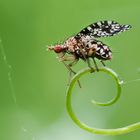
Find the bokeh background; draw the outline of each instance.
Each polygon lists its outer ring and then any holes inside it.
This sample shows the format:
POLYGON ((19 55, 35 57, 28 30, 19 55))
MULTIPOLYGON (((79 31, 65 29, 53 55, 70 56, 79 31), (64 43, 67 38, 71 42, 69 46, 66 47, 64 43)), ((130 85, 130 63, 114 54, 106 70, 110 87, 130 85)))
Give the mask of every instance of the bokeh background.
MULTIPOLYGON (((114 37, 101 39, 110 46, 113 52, 113 60, 110 62, 106 62, 106 65, 116 71, 126 83, 123 87, 122 95, 119 101, 115 104, 109 107, 99 107, 94 105, 90 102, 93 98, 99 101, 106 101, 112 98, 116 93, 114 82, 111 78, 104 74, 100 73, 94 75, 90 74, 81 79, 82 89, 77 86, 74 91, 73 100, 73 106, 78 117, 84 122, 91 126, 102 128, 116 128, 125 126, 140 121, 140 93, 140 82, 126 82, 140 78, 140 44, 139 40, 140 30, 140 0, 85 0, 87 1, 81 0, 42 0, 38 1, 34 0, 0 0, 0 36, 6 56, 7 57, 8 65, 7 66, 2 53, 2 49, 0 49, 0 140, 86 140, 139 140, 140 134, 140 129, 132 133, 119 136, 100 136, 91 134, 81 129, 72 122, 66 111, 65 100, 68 77, 68 72, 64 66, 56 58, 56 53, 46 51, 46 45, 50 45, 62 41, 78 32, 84 27, 94 22, 102 20, 115 20, 122 24, 131 24, 133 28, 131 30, 114 37), (7 76, 10 71, 11 77, 7 76), (11 65, 11 69, 7 67, 11 65)), ((74 68, 77 71, 87 66, 84 62, 80 61, 74 68)))

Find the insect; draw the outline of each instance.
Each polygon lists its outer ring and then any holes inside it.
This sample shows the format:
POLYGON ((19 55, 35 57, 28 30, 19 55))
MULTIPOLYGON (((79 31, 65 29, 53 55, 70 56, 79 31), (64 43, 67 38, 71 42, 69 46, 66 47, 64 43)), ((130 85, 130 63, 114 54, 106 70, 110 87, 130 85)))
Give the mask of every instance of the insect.
POLYGON ((62 44, 55 45, 48 48, 49 50, 53 50, 56 54, 57 53, 59 60, 67 67, 70 72, 70 76, 72 72, 73 73, 75 74, 76 73, 72 70, 72 66, 80 59, 84 60, 88 65, 92 70, 92 67, 90 63, 90 58, 92 59, 95 65, 96 70, 98 71, 98 67, 95 58, 101 61, 104 67, 105 65, 104 61, 113 59, 112 58, 112 52, 110 48, 105 44, 96 38, 105 37, 107 37, 116 35, 127 30, 131 28, 131 26, 129 25, 121 25, 118 23, 114 21, 110 21, 104 20, 106 21, 101 21, 91 24, 83 29, 77 34, 76 35, 69 38, 62 44), (72 61, 68 64, 66 64, 65 61, 72 61))

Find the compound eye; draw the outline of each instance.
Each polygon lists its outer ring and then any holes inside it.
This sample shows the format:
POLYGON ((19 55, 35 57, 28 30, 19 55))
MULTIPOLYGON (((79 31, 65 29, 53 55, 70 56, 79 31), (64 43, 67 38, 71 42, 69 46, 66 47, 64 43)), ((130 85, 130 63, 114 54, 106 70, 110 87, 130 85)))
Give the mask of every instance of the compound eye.
POLYGON ((59 45, 55 47, 54 46, 54 51, 57 53, 59 53, 63 51, 63 47, 59 45))

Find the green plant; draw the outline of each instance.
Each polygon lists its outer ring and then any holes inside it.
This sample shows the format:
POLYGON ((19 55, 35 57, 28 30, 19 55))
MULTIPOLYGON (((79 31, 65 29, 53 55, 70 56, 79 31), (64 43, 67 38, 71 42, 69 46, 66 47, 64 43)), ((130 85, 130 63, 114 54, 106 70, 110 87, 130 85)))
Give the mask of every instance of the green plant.
MULTIPOLYGON (((87 131, 95 134, 104 135, 119 135, 131 132, 132 131, 136 131, 134 130, 140 129, 140 122, 126 126, 121 128, 111 129, 105 129, 93 128, 88 126, 79 120, 76 116, 72 108, 71 101, 72 90, 73 90, 75 84, 79 79, 82 76, 88 73, 92 73, 96 71, 94 69, 92 70, 89 68, 85 68, 77 73, 72 79, 69 86, 67 91, 66 102, 67 110, 70 116, 75 123, 81 128, 87 131)), ((104 72, 112 77, 115 81, 117 86, 117 96, 111 100, 105 103, 101 103, 94 101, 92 102, 94 103, 101 106, 106 106, 114 104, 119 98, 121 94, 121 87, 123 83, 119 78, 117 74, 112 70, 111 69, 106 67, 101 67, 103 68, 99 68, 99 72, 104 72)))

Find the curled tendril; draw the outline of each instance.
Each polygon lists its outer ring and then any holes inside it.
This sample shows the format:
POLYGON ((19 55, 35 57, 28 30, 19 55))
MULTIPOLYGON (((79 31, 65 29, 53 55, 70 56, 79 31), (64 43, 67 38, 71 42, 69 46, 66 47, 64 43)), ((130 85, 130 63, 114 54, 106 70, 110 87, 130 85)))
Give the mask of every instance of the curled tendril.
MULTIPOLYGON (((68 88, 67 93, 66 102, 67 110, 70 116, 75 123, 81 128, 85 130, 94 134, 105 135, 119 135, 127 133, 134 131, 138 129, 140 129, 140 122, 129 125, 121 128, 111 129, 102 129, 98 128, 90 127, 79 120, 76 116, 72 108, 71 101, 71 99, 72 91, 76 82, 79 78, 85 74, 93 72, 95 72, 95 70, 91 70, 90 68, 85 68, 77 73, 72 79, 68 88)), ((117 96, 111 100, 105 103, 102 103, 94 101, 93 102, 98 105, 105 106, 111 105, 115 103, 119 98, 121 93, 121 87, 122 81, 120 81, 118 75, 112 70, 106 67, 102 67, 104 68, 99 68, 99 72, 105 72, 107 74, 112 76, 117 84, 117 88, 118 92, 117 91, 117 96)))

